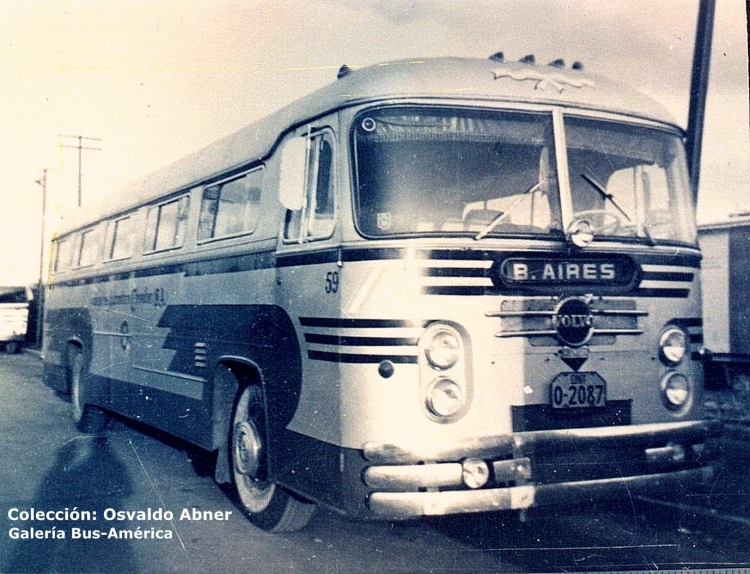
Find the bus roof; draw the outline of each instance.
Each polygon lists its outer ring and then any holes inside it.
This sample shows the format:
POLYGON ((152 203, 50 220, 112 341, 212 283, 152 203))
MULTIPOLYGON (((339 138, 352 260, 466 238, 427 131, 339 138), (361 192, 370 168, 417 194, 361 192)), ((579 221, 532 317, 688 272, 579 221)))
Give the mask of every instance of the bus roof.
POLYGON ((518 62, 505 62, 497 55, 488 59, 462 58, 440 58, 394 61, 352 70, 342 65, 336 81, 237 131, 129 185, 114 196, 104 197, 101 209, 84 210, 67 219, 60 228, 62 234, 103 218, 110 217, 173 192, 188 188, 232 170, 260 161, 269 155, 284 133, 307 121, 344 107, 373 101, 408 99, 478 102, 511 102, 547 104, 616 113, 674 125, 672 118, 662 106, 630 87, 602 76, 584 71, 577 65, 567 68, 559 61, 546 65, 536 65, 530 56, 518 62))

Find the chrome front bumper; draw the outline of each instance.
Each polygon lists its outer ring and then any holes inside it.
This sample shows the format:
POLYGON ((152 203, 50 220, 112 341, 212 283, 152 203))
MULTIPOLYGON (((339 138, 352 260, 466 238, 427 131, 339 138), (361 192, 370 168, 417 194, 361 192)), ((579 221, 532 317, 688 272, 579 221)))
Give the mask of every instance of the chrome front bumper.
POLYGON ((714 470, 707 464, 712 457, 705 447, 706 440, 721 435, 721 425, 715 421, 690 421, 677 423, 523 432, 505 436, 468 439, 448 446, 411 448, 382 443, 366 443, 363 454, 371 465, 365 468, 363 479, 370 491, 368 498, 369 509, 376 515, 395 519, 434 515, 518 509, 588 500, 617 497, 638 492, 650 493, 672 489, 679 483, 698 483, 710 480, 714 470), (554 481, 540 479, 536 468, 553 460, 577 460, 583 465, 596 462, 596 453, 616 453, 625 448, 634 458, 639 472, 623 475, 619 468, 616 476, 554 481), (471 468, 478 459, 484 461, 489 471, 489 481, 480 488, 472 488, 471 468))

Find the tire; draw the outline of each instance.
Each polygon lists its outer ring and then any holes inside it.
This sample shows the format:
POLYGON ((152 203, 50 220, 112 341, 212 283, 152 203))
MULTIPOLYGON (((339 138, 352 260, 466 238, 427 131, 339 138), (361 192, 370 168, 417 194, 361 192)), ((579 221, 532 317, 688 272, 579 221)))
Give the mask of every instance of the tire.
POLYGON ((80 431, 86 433, 97 433, 103 431, 109 422, 110 418, 108 414, 99 408, 84 402, 84 383, 86 376, 85 363, 82 351, 76 347, 72 350, 70 358, 70 386, 72 409, 72 417, 76 427, 80 431))
POLYGON ((262 390, 256 386, 249 386, 242 390, 235 406, 229 436, 228 452, 233 486, 239 503, 250 522, 263 530, 271 532, 286 532, 299 530, 305 527, 314 513, 316 506, 298 499, 294 495, 267 479, 268 468, 266 447, 265 407, 262 390))
POLYGON ((8 341, 5 346, 5 350, 7 354, 17 354, 20 350, 20 346, 18 342, 16 341, 8 341))

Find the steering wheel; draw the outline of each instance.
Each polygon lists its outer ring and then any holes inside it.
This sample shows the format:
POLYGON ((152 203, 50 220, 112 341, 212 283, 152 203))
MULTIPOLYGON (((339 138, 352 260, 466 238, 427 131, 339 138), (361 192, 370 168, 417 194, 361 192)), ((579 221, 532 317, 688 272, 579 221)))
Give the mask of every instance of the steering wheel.
POLYGON ((589 221, 591 225, 591 231, 596 234, 598 233, 613 232, 620 228, 622 224, 622 220, 617 214, 601 209, 590 209, 575 213, 575 220, 588 219, 588 217, 593 216, 600 219, 599 225, 596 225, 593 221, 589 221))

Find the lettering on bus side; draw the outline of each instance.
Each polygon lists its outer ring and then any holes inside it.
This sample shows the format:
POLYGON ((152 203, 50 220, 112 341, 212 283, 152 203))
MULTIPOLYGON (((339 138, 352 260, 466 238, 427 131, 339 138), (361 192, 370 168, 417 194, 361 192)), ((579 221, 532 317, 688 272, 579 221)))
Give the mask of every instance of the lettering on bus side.
POLYGON ((100 296, 92 298, 90 302, 91 306, 104 306, 127 305, 133 306, 145 304, 152 305, 156 307, 166 307, 167 303, 166 288, 158 287, 151 291, 147 288, 140 290, 136 288, 129 293, 113 294, 106 296, 100 296))

